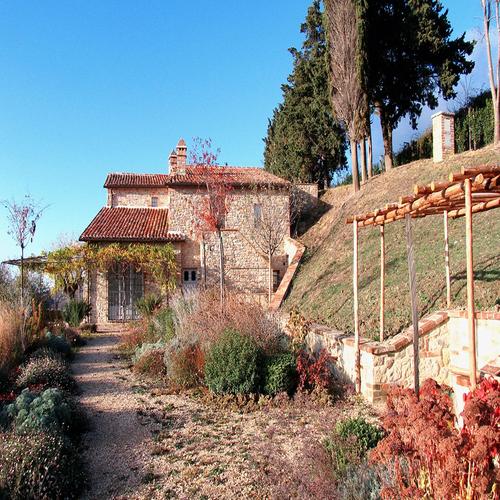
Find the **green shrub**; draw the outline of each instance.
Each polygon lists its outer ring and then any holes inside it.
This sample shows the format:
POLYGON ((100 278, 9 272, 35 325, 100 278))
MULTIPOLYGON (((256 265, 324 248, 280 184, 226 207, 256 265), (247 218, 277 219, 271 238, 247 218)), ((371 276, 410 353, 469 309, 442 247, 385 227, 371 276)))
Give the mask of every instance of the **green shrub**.
POLYGON ((217 394, 243 394, 257 392, 259 381, 259 373, 258 366, 261 355, 258 348, 253 340, 232 329, 227 329, 222 335, 212 346, 207 355, 205 365, 205 381, 210 390, 217 394))
POLYGON ((364 453, 361 445, 358 441, 355 436, 341 436, 338 432, 334 431, 324 442, 324 446, 330 457, 332 472, 336 482, 343 478, 348 470, 349 469, 358 465, 364 460, 364 453))
POLYGON ((59 353, 64 356, 68 357, 71 356, 71 346, 65 337, 53 334, 49 330, 46 334, 46 337, 44 345, 49 348, 59 353))
POLYGON ((64 307, 62 311, 62 315, 65 322, 74 327, 78 327, 85 317, 89 315, 91 310, 91 306, 88 302, 79 300, 70 300, 64 307))
POLYGON ((267 358, 264 364, 263 379, 263 393, 270 395, 275 395, 280 392, 287 392, 292 391, 297 381, 296 362, 296 357, 291 353, 283 353, 267 358))
POLYGON ((152 317, 157 310, 161 307, 162 301, 161 297, 155 294, 150 293, 140 298, 136 301, 135 305, 138 311, 143 317, 148 318, 152 317))
POLYGON ((20 373, 16 382, 20 388, 26 388, 30 386, 55 387, 67 390, 71 390, 75 388, 75 383, 68 371, 68 366, 63 361, 50 357, 41 357, 30 360, 20 368, 20 373))
POLYGON ((76 451, 71 442, 60 436, 38 432, 20 435, 15 433, 0 433, 0 497, 8 498, 13 500, 36 499, 51 499, 76 498, 80 496, 84 478, 81 464, 76 451))
POLYGON ((355 418, 349 418, 338 422, 336 426, 336 430, 339 435, 345 438, 351 436, 355 436, 362 449, 363 453, 375 447, 384 436, 383 430, 379 427, 366 421, 363 417, 357 417, 355 418))
POLYGON ((204 365, 205 361, 203 352, 199 345, 195 344, 184 347, 180 347, 175 349, 169 349, 165 352, 164 361, 167 370, 167 374, 170 382, 178 387, 189 388, 198 386, 202 383, 204 376, 204 365))
POLYGON ((74 429, 75 423, 73 419, 76 413, 76 406, 63 392, 55 388, 45 390, 40 394, 24 389, 14 402, 6 406, 3 412, 9 427, 18 433, 23 433, 35 431, 54 432, 61 434, 73 434, 79 429, 74 429))

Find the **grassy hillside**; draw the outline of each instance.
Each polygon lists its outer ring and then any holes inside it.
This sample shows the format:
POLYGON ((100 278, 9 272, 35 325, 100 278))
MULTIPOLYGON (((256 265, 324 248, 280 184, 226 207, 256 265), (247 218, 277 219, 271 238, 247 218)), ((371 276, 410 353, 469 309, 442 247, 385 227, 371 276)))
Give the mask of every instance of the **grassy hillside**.
MULTIPOLYGON (((425 184, 435 180, 446 180, 449 172, 459 171, 462 166, 500 163, 500 151, 490 146, 477 151, 463 153, 437 165, 430 160, 420 160, 395 169, 370 180, 359 193, 353 194, 351 187, 344 186, 328 190, 321 199, 331 207, 301 238, 307 250, 285 307, 289 309, 296 306, 306 317, 347 332, 353 330, 352 305, 352 226, 345 223, 347 217, 376 209, 390 202, 397 202, 399 196, 411 194, 414 184, 425 184)), ((421 315, 445 307, 444 247, 443 242, 443 219, 441 215, 413 220, 416 256, 419 309, 421 315)), ((500 209, 474 215, 474 264, 476 283, 476 308, 491 309, 500 297, 500 209)), ((404 220, 386 225, 386 335, 395 334, 410 323, 410 306, 404 220)), ((378 337, 378 308, 380 281, 379 228, 368 227, 359 230, 359 279, 361 335, 374 338, 378 337)), ((465 246, 465 219, 450 220, 449 230, 452 306, 458 308, 466 306, 465 246)))

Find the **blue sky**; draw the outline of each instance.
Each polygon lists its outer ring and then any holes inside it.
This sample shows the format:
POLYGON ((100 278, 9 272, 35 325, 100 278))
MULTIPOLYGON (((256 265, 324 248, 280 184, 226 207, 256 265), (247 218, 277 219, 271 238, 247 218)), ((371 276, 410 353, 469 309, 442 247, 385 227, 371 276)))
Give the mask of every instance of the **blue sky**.
MULTIPOLYGON (((20 199, 26 192, 50 205, 40 222, 35 241, 28 249, 28 253, 49 249, 61 235, 78 236, 105 201, 104 180, 109 171, 166 172, 168 154, 180 138, 209 137, 222 149, 220 161, 242 165, 261 165, 267 121, 281 97, 280 87, 291 70, 291 57, 286 49, 302 44, 299 27, 305 16, 310 0, 255 0, 251 2, 156 0, 146 2, 119 0, 27 1, 1 0, 0 8, 0 199, 20 199)), ((444 0, 456 34, 466 31, 473 36, 475 28, 480 26, 480 0, 444 0)), ((5 211, 0 211, 0 260, 17 256, 17 250, 7 233, 5 211)), ((483 87, 487 82, 483 53, 478 49, 474 57, 480 62, 473 76, 473 87, 483 87)), ((402 125, 395 133, 395 147, 415 135, 407 125, 402 125)), ((379 129, 374 123, 375 159, 381 154, 379 129)), ((421 129, 430 123, 430 113, 426 111, 421 121, 421 129)))

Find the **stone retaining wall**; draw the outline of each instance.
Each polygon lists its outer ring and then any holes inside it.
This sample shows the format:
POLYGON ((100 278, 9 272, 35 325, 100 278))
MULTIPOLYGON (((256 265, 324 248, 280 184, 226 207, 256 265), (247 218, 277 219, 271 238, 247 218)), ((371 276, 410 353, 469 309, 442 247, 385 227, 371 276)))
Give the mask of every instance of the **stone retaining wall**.
MULTIPOLYGON (((440 311, 423 318, 419 323, 420 381, 430 378, 453 387, 457 394, 457 401, 461 399, 462 387, 468 387, 468 329, 465 311, 440 311)), ((387 389, 389 384, 397 384, 413 388, 413 330, 411 326, 399 334, 383 342, 360 339, 361 369, 361 392, 371 402, 381 401, 385 399, 387 389)), ((320 325, 313 324, 306 340, 309 348, 316 352, 325 347, 335 359, 339 372, 351 382, 355 381, 355 363, 354 336, 320 325)), ((477 362, 478 370, 500 354, 500 313, 488 312, 478 312, 476 316, 477 340, 477 362)))

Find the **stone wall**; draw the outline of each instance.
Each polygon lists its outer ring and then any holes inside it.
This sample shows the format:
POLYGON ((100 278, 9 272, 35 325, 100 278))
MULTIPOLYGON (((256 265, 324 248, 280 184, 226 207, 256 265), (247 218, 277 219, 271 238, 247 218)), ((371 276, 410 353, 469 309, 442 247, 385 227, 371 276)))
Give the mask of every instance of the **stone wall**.
MULTIPOLYGON (((463 387, 468 387, 468 359, 469 347, 466 311, 435 312, 419 321, 419 331, 420 381, 431 378, 451 386, 455 390, 458 414, 460 412, 460 404, 464 392, 463 387)), ((360 339, 361 369, 361 392, 371 403, 384 400, 388 386, 393 383, 413 388, 413 328, 408 328, 399 334, 383 342, 360 339)), ((321 325, 312 325, 311 330, 306 339, 309 348, 316 352, 323 348, 327 349, 336 360, 336 365, 341 375, 351 382, 355 381, 355 353, 353 336, 321 325)), ((476 316, 477 340, 477 364, 478 370, 500 354, 500 313, 486 312, 478 312, 476 316)))
MULTIPOLYGON (((281 279, 284 275, 289 263, 284 241, 289 235, 290 228, 289 209, 289 192, 281 190, 265 190, 236 188, 229 193, 229 208, 223 233, 226 281, 227 286, 237 292, 267 297, 269 282, 268 260, 255 243, 258 235, 254 226, 255 205, 260 205, 264 217, 272 217, 278 221, 277 231, 283 231, 283 240, 272 260, 272 270, 278 272, 281 279)), ((196 269, 200 280, 210 285, 219 282, 219 244, 216 234, 202 230, 198 212, 203 205, 206 198, 206 190, 202 188, 177 186, 168 188, 116 188, 108 190, 108 205, 131 207, 151 207, 151 196, 158 196, 158 207, 169 208, 169 231, 178 231, 187 238, 180 244, 181 254, 179 262, 179 269, 196 269)), ((104 293, 101 286, 97 293, 104 293)), ((107 291, 105 300, 107 308, 107 291)), ((180 271, 179 284, 182 277, 180 271)))
POLYGON ((319 189, 317 183, 301 183, 293 185, 293 194, 295 199, 294 203, 295 203, 300 213, 306 212, 314 208, 318 205, 319 195, 319 189))
POLYGON ((116 188, 108 189, 108 196, 107 205, 111 207, 151 207, 151 197, 158 197, 158 208, 169 208, 170 200, 169 188, 165 187, 166 188, 116 188))
MULTIPOLYGON (((226 285, 237 292, 261 295, 267 294, 269 276, 267 260, 255 246, 254 221, 254 204, 260 204, 265 215, 269 209, 280 219, 284 238, 289 235, 289 195, 281 191, 261 193, 252 190, 236 189, 230 193, 228 213, 226 217, 225 228, 222 233, 225 263, 226 285)), ((169 220, 170 230, 183 232, 187 237, 182 250, 183 255, 182 262, 183 267, 200 268, 202 279, 206 279, 208 284, 216 284, 219 279, 219 242, 215 233, 194 230, 199 224, 197 210, 202 207, 206 196, 202 190, 186 187, 173 189, 170 198, 170 209, 169 220), (202 244, 201 234, 204 240, 202 244)), ((283 242, 273 258, 273 270, 278 270, 282 277, 288 264, 283 242)))

